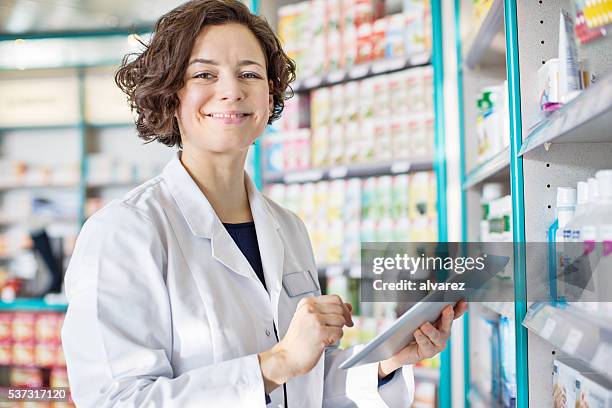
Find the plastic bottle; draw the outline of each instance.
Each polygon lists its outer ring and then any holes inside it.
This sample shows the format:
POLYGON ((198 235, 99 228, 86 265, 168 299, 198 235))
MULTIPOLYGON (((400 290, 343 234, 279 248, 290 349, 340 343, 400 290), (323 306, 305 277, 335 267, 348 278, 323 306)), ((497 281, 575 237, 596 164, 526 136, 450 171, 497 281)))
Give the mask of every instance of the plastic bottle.
POLYGON ((483 185, 482 193, 482 197, 480 202, 481 206, 480 237, 480 242, 489 242, 490 238, 489 234, 490 228, 489 222, 490 206, 491 201, 495 200, 502 197, 504 186, 500 183, 487 183, 483 185))
POLYGON ((597 301, 597 296, 595 289, 597 286, 597 281, 594 274, 592 274, 591 265, 594 265, 596 254, 597 226, 600 221, 596 218, 596 214, 599 201, 599 186, 598 181, 594 178, 589 178, 587 182, 588 184, 588 204, 585 213, 577 223, 573 232, 573 243, 581 250, 581 254, 573 261, 574 265, 574 270, 579 274, 578 287, 583 290, 575 296, 572 296, 572 300, 576 300, 580 296, 581 301, 575 304, 588 312, 597 312, 598 308, 597 301))
POLYGON ((599 187, 599 203, 596 210, 595 217, 598 217, 600 223, 597 227, 597 241, 601 246, 598 252, 598 260, 597 271, 599 283, 597 287, 599 301, 598 306, 599 310, 602 315, 610 316, 612 312, 612 169, 601 170, 596 173, 596 177, 599 187))
POLYGON ((576 199, 577 193, 575 188, 567 187, 557 187, 556 208, 557 219, 553 222, 549 230, 548 236, 549 240, 549 260, 552 261, 549 265, 551 290, 551 298, 554 300, 559 300, 563 298, 564 288, 562 284, 562 280, 556 279, 562 275, 569 261, 564 253, 564 236, 563 232, 569 222, 573 219, 576 203, 576 199))

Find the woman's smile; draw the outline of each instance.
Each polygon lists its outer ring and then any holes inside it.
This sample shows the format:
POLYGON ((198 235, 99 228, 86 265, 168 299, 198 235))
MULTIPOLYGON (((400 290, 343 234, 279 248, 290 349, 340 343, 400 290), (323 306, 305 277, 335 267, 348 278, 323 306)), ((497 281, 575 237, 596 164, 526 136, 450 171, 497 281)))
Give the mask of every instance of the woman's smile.
POLYGON ((219 112, 209 113, 204 116, 213 119, 219 123, 226 125, 240 125, 246 122, 252 115, 251 113, 236 111, 228 111, 224 112, 219 112))

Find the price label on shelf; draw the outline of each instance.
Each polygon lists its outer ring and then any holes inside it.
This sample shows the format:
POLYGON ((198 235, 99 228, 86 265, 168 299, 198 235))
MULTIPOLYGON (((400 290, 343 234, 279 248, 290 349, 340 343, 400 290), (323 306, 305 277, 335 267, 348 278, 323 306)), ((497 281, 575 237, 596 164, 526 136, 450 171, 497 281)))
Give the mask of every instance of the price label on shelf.
POLYGON ((382 73, 388 71, 388 61, 384 59, 376 61, 372 64, 372 72, 373 74, 377 74, 382 73))
POLYGON ((416 54, 412 56, 410 60, 412 65, 419 65, 424 64, 428 62, 430 58, 430 56, 428 52, 421 52, 423 53, 416 54))
POLYGON ((550 318, 548 318, 540 334, 542 338, 548 340, 551 336, 556 326, 556 321, 550 318))
POLYGON ((346 166, 338 166, 340 167, 335 167, 330 169, 328 174, 330 179, 343 178, 347 176, 348 172, 348 170, 346 166))
POLYGON ((361 78, 366 76, 370 67, 367 65, 357 65, 350 69, 349 73, 349 77, 352 79, 361 78))
POLYGON ((409 171, 411 166, 411 163, 407 161, 399 161, 401 162, 396 162, 392 164, 390 169, 391 173, 396 174, 401 173, 405 173, 409 171))
POLYGON ((331 72, 327 77, 327 81, 330 83, 335 83, 340 82, 344 79, 345 75, 345 72, 341 70, 336 70, 338 71, 331 72))
POLYGON ((320 181, 323 177, 323 172, 319 170, 313 170, 307 171, 297 173, 287 174, 284 178, 285 183, 309 182, 314 181, 320 181))
POLYGON ((600 343, 592 359, 591 364, 595 369, 601 372, 608 372, 612 366, 612 345, 608 343, 600 343))
POLYGON ((304 80, 304 88, 312 88, 316 87, 320 85, 322 81, 322 78, 318 76, 313 76, 304 80))
POLYGON ((580 331, 572 328, 569 332, 565 341, 562 347, 563 351, 571 355, 575 353, 583 337, 583 333, 580 331))

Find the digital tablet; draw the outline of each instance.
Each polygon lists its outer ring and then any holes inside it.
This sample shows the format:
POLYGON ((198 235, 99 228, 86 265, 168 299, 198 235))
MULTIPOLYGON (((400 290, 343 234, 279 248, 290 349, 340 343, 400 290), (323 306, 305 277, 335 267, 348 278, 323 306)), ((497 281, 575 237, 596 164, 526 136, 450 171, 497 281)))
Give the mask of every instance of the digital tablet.
MULTIPOLYGON (((426 322, 434 323, 439 318, 442 311, 447 305, 454 305, 466 296, 458 291, 443 292, 437 291, 429 294, 404 313, 389 327, 379 334, 364 347, 341 364, 340 368, 345 369, 369 363, 382 361, 392 356, 414 340, 413 333, 426 322)), ((485 268, 481 270, 472 270, 461 274, 455 274, 446 282, 466 282, 466 286, 472 289, 480 288, 491 278, 504 269, 510 258, 506 256, 499 256, 486 254, 485 268)))

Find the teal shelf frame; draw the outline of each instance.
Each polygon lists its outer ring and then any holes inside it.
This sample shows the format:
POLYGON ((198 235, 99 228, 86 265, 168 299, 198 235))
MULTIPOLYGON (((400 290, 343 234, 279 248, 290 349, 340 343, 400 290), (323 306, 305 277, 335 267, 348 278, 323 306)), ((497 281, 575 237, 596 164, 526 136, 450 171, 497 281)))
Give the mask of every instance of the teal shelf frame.
POLYGON ((527 309, 526 262, 525 245, 525 222, 523 160, 519 154, 522 143, 522 126, 518 34, 517 5, 515 0, 504 0, 504 6, 507 59, 506 63, 508 86, 510 126, 510 178, 513 216, 512 221, 514 248, 515 318, 516 356, 517 408, 529 408, 528 346, 527 329, 522 325, 527 309))
MULTIPOLYGON (((432 30, 432 55, 431 59, 434 73, 434 85, 435 143, 434 168, 436 176, 437 192, 438 242, 448 242, 448 230, 447 199, 446 195, 447 181, 445 130, 444 90, 443 30, 442 17, 442 0, 431 0, 432 30)), ((441 358, 438 403, 440 408, 448 408, 452 407, 451 374, 452 370, 451 361, 451 341, 449 338, 446 349, 441 352, 441 358)))
POLYGON ((59 311, 64 312, 67 308, 67 304, 53 304, 45 302, 42 298, 17 298, 13 301, 9 302, 0 301, 0 312, 27 311, 59 311))
MULTIPOLYGON (((517 408, 527 408, 529 403, 528 355, 527 336, 527 329, 521 325, 527 311, 526 281, 525 234, 525 219, 523 173, 523 162, 519 154, 522 143, 522 128, 517 15, 516 0, 504 0, 506 52, 506 71, 508 82, 510 129, 511 138, 509 160, 513 216, 512 221, 514 249, 514 296, 516 351, 517 408)), ((456 47, 458 66, 457 78, 458 82, 460 129, 460 152, 462 184, 462 240, 467 243, 467 214, 466 209, 468 176, 465 170, 465 150, 463 91, 463 70, 460 31, 460 0, 455 0, 455 11, 456 47)), ((471 391, 470 360, 469 314, 464 320, 464 363, 463 372, 464 378, 465 406, 470 407, 469 396, 471 391)))
MULTIPOLYGON (((466 189, 462 187, 466 185, 467 175, 465 157, 465 139, 464 116, 463 67, 460 18, 461 14, 461 0, 455 0, 454 8, 455 12, 455 30, 456 52, 457 74, 457 92, 459 139, 459 157, 461 193, 461 239, 462 245, 468 242, 467 215, 467 198, 466 189)), ((463 373, 464 381, 463 385, 464 397, 464 408, 470 408, 470 400, 469 396, 470 392, 471 377, 470 354, 470 325, 469 321, 470 317, 469 312, 465 312, 463 319, 463 373)))

